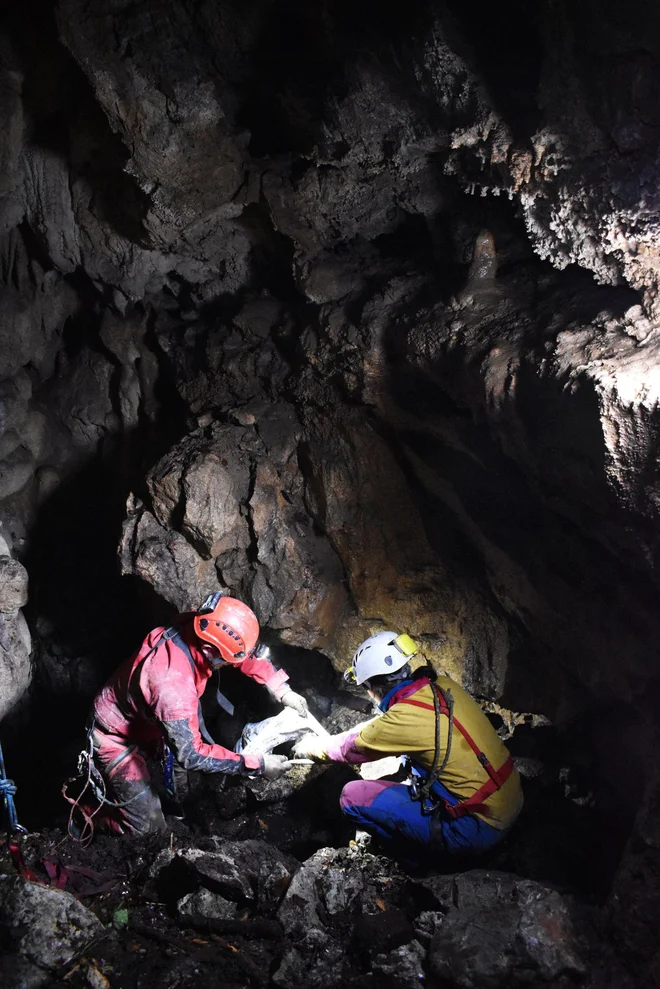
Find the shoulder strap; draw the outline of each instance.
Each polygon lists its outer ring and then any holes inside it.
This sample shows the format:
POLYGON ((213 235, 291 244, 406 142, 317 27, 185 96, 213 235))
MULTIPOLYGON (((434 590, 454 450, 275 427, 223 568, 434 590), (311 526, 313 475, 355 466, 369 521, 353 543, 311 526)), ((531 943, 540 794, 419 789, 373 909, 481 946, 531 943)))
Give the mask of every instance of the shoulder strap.
MULTIPOLYGON (((195 664, 189 646, 185 641, 179 628, 171 627, 166 630, 163 634, 160 641, 168 639, 172 640, 175 645, 183 651, 187 658, 193 674, 195 673, 195 664)), ((206 728, 200 699, 198 702, 198 718, 199 730, 202 737, 207 744, 213 745, 217 744, 206 728)))
POLYGON ((431 688, 434 701, 433 705, 407 698, 399 702, 435 711, 436 727, 436 747, 434 763, 427 777, 426 785, 422 790, 422 796, 428 798, 433 785, 440 775, 448 759, 451 742, 451 732, 453 725, 459 731, 490 778, 470 797, 453 806, 445 801, 445 808, 450 817, 455 818, 470 813, 488 813, 487 808, 483 806, 484 801, 501 787, 511 774, 514 768, 513 761, 510 755, 499 769, 494 768, 486 755, 479 747, 465 727, 453 714, 453 699, 449 690, 446 694, 433 682, 431 688), (446 753, 442 766, 438 767, 439 757, 439 714, 445 714, 449 720, 449 732, 446 753))

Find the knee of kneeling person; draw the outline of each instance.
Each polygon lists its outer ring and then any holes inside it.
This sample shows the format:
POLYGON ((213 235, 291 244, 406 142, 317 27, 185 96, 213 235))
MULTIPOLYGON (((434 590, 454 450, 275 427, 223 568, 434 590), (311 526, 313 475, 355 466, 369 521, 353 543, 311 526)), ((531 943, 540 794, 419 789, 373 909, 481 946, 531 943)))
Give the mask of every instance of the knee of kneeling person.
POLYGON ((358 780, 352 780, 343 787, 340 797, 340 808, 346 813, 350 812, 353 807, 369 807, 381 792, 381 788, 378 784, 382 781, 358 780))
POLYGON ((359 801, 356 785, 359 786, 359 781, 352 781, 344 785, 340 795, 340 809, 345 813, 350 811, 359 801))

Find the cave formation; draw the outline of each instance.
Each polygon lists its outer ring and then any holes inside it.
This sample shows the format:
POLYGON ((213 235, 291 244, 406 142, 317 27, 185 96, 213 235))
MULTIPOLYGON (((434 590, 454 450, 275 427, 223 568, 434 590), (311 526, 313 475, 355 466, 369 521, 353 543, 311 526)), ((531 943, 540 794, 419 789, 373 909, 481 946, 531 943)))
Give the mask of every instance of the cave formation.
MULTIPOLYGON (((0 736, 33 859, 62 839, 67 820, 59 786, 74 767, 93 693, 149 629, 200 603, 209 590, 229 591, 254 606, 268 639, 321 718, 365 716, 336 686, 359 641, 380 628, 404 629, 421 644, 422 655, 478 696, 510 747, 524 778, 527 808, 501 855, 473 867, 411 891, 376 860, 361 868, 341 856, 349 837, 332 808, 341 784, 334 769, 275 799, 198 779, 176 870, 166 861, 170 899, 228 890, 185 873, 219 833, 241 863, 241 842, 265 839, 281 858, 263 868, 290 881, 301 860, 344 877, 316 919, 323 944, 301 941, 289 894, 280 909, 288 943, 257 927, 224 945, 112 928, 113 911, 153 909, 156 846, 99 839, 74 861, 142 876, 140 891, 81 899, 77 948, 53 961, 14 951, 2 973, 7 986, 217 985, 355 986, 444 986, 660 986, 658 779, 658 436, 660 280, 658 171, 660 12, 646 0, 629 9, 612 2, 394 3, 198 0, 27 0, 4 10, 1 24, 0 321, 0 736), (492 948, 463 957, 456 946, 518 904, 516 945, 528 920, 534 882, 549 896, 544 951, 492 948), (86 946, 101 922, 114 931, 113 955, 86 946), (379 954, 337 946, 348 922, 379 954), (571 948, 558 928, 571 916, 577 932, 571 948), (372 891, 398 889, 391 903, 372 891)), ((238 682, 229 685, 252 718, 270 713, 238 682)), ((287 884, 264 892, 266 925, 287 884)), ((240 885, 233 902, 253 903, 240 885)))

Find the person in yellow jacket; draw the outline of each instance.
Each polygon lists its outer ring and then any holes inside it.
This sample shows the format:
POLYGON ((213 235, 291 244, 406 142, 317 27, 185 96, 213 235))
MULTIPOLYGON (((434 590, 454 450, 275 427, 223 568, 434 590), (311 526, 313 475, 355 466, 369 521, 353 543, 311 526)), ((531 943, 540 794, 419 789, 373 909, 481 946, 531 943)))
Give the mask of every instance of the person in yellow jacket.
POLYGON ((340 808, 358 827, 378 837, 397 851, 427 848, 457 856, 489 850, 504 837, 520 813, 523 802, 520 777, 505 746, 474 699, 448 676, 437 676, 429 665, 412 672, 409 661, 418 650, 410 637, 385 630, 365 640, 357 650, 345 678, 365 688, 383 714, 364 724, 324 740, 307 734, 294 747, 295 757, 359 764, 394 754, 407 756, 412 777, 403 783, 380 780, 358 780, 347 783, 341 794, 340 808))

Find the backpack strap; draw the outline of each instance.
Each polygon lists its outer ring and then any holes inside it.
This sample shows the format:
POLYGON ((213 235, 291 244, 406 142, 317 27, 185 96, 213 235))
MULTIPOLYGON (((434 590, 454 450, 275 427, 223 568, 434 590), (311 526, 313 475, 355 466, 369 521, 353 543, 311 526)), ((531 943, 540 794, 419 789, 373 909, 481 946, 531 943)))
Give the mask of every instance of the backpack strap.
MULTIPOLYGON (((189 647, 181 634, 181 630, 173 626, 167 629, 163 634, 156 645, 165 640, 171 640, 186 656, 194 676, 195 670, 195 664, 189 647)), ((208 731, 205 724, 202 708, 201 699, 198 699, 198 718, 199 730, 202 737, 207 744, 213 745, 217 744, 208 731)))

